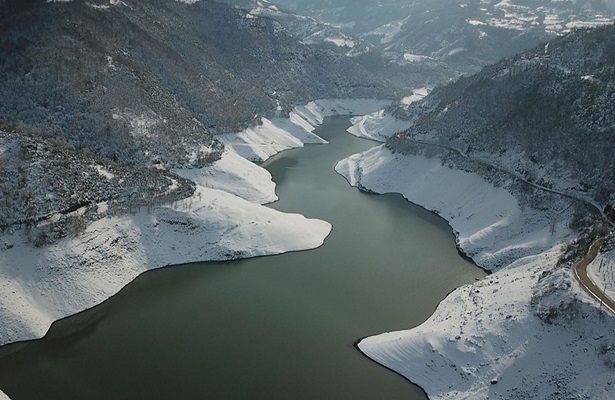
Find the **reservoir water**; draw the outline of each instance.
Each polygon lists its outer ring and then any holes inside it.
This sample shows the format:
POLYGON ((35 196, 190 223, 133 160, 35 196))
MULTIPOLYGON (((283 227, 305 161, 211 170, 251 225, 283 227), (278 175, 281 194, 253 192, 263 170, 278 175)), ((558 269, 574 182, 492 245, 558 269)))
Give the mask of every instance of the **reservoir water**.
POLYGON ((454 288, 484 276, 484 272, 459 256, 451 229, 441 218, 405 201, 400 195, 369 195, 349 186, 333 169, 338 160, 377 144, 347 135, 348 118, 330 118, 316 132, 331 143, 282 152, 264 164, 276 180, 279 201, 270 207, 330 221, 334 230, 320 249, 230 262, 202 263, 159 269, 142 275, 117 295, 93 309, 55 323, 44 339, 0 347, 0 388, 14 400, 55 399, 426 399, 422 391, 402 378, 365 358, 353 345, 360 337, 416 326, 430 316, 439 302, 454 288))

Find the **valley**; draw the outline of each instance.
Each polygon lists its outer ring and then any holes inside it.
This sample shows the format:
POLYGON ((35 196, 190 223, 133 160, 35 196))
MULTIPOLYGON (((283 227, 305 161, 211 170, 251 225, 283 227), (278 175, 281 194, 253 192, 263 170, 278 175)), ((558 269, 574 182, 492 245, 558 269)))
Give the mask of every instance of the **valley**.
POLYGON ((243 398, 255 393, 262 398, 299 396, 290 383, 301 381, 304 398, 403 398, 506 399, 613 398, 615 265, 615 147, 614 76, 615 8, 609 0, 587 2, 522 0, 494 1, 196 0, 96 0, 88 1, 0 0, 0 257, 0 387, 14 398, 79 398, 140 397, 129 378, 116 390, 99 379, 95 365, 78 372, 70 364, 108 355, 150 365, 137 380, 143 383, 180 359, 157 357, 157 344, 169 349, 182 342, 189 369, 176 378, 183 385, 150 385, 154 396, 203 397, 207 392, 243 398), (226 345, 185 337, 191 323, 202 336, 225 337, 226 345), (234 343, 244 343, 229 360, 202 363, 212 347, 220 351, 215 360, 225 359, 234 343), (197 371, 209 371, 210 384, 196 385, 197 371), (258 364, 281 345, 273 366, 258 364), (128 351, 146 342, 150 332, 156 332, 140 355, 128 351), (321 364, 344 371, 337 381, 321 364), (234 375, 248 366, 242 374, 246 385, 238 385, 234 375), (441 232, 443 245, 426 232, 441 232), (409 385, 388 368, 421 388, 409 385))

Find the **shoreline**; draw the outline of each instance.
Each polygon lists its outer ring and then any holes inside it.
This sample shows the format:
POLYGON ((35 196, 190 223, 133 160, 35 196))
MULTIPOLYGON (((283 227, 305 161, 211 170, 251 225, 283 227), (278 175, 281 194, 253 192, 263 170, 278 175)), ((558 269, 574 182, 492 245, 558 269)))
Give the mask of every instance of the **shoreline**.
POLYGON ((425 397, 429 399, 428 394, 423 387, 410 380, 410 379, 399 372, 385 365, 383 365, 374 360, 364 353, 359 346, 361 342, 365 339, 369 337, 368 336, 361 338, 357 339, 353 344, 353 348, 364 358, 371 362, 376 363, 381 367, 400 377, 407 382, 413 386, 419 389, 423 393, 425 397))

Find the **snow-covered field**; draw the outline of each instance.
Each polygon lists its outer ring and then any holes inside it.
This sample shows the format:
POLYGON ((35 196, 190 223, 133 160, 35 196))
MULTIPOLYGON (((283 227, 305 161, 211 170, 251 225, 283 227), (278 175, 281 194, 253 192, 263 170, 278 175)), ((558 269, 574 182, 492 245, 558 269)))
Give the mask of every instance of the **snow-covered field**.
POLYGON ((197 189, 193 196, 173 204, 145 209, 130 215, 103 218, 93 223, 80 236, 66 238, 46 247, 36 248, 26 243, 24 230, 0 238, 0 344, 42 337, 52 322, 98 304, 113 295, 144 271, 169 265, 208 260, 224 260, 315 248, 321 245, 332 228, 328 222, 307 219, 300 215, 280 213, 261 204, 276 200, 275 185, 267 171, 240 157, 244 155, 254 159, 263 159, 287 148, 302 146, 306 142, 325 142, 312 133, 314 125, 322 123, 324 117, 332 115, 370 113, 389 103, 370 100, 322 100, 297 108, 289 120, 264 121, 263 126, 225 137, 229 145, 221 160, 204 169, 187 169, 176 172, 197 182, 197 189))
POLYGON ((496 272, 484 280, 455 290, 443 301, 429 320, 414 329, 371 337, 360 342, 359 348, 372 359, 398 372, 423 388, 431 399, 615 399, 615 338, 612 334, 615 328, 615 318, 608 316, 600 317, 595 303, 580 287, 569 268, 556 266, 564 243, 576 236, 563 220, 553 226, 544 212, 520 206, 515 197, 502 187, 497 187, 474 173, 451 169, 436 158, 396 155, 381 146, 341 161, 336 168, 353 185, 379 193, 398 192, 411 201, 436 212, 448 220, 456 233, 459 246, 481 266, 496 272))

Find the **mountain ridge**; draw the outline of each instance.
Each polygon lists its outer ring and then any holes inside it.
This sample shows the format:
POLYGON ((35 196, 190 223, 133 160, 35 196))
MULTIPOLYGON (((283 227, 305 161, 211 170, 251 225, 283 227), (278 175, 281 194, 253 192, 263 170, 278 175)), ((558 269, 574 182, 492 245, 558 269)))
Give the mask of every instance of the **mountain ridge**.
POLYGON ((470 156, 517 172, 529 181, 590 198, 605 207, 612 207, 615 172, 612 162, 615 157, 615 118, 613 73, 615 69, 615 27, 611 26, 589 30, 578 30, 564 37, 556 38, 531 50, 486 67, 477 74, 461 78, 452 84, 435 88, 432 93, 405 112, 405 118, 418 118, 410 129, 389 139, 386 146, 403 152, 409 151, 413 141, 424 141, 452 147, 470 156))

